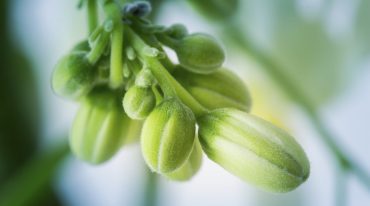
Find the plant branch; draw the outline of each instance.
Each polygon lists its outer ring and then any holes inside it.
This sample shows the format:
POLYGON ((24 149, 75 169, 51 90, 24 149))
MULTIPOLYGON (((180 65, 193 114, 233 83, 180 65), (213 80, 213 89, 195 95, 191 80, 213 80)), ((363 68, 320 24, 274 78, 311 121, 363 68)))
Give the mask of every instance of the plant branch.
POLYGON ((108 19, 110 19, 113 23, 113 27, 111 39, 111 49, 110 70, 109 83, 112 88, 116 88, 120 87, 123 83, 123 65, 122 61, 123 43, 123 35, 124 35, 122 22, 121 21, 121 14, 120 7, 113 1, 107 1, 104 5, 104 10, 106 14, 108 19))
POLYGON ((88 23, 88 27, 89 35, 93 32, 98 25, 98 21, 97 6, 96 0, 87 0, 87 9, 88 23))
POLYGON ((209 111, 201 105, 197 100, 195 100, 193 96, 186 91, 186 89, 181 86, 164 67, 161 62, 157 58, 159 57, 153 57, 149 56, 144 52, 145 48, 152 48, 146 44, 140 37, 133 32, 131 32, 132 42, 134 48, 142 59, 148 64, 149 68, 157 80, 162 89, 164 90, 165 94, 174 97, 176 96, 180 98, 184 104, 191 108, 194 113, 196 117, 202 116, 204 114, 209 111))

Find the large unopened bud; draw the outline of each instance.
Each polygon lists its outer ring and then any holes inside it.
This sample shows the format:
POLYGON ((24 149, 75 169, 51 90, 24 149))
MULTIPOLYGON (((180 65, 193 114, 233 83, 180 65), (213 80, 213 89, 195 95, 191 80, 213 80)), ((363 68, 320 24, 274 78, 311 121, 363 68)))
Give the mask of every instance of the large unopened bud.
POLYGON ((124 109, 128 116, 132 118, 133 119, 142 119, 146 118, 153 109, 154 108, 156 103, 156 99, 151 87, 145 88, 137 86, 132 86, 127 92, 124 97, 123 101, 123 105, 124 109))
POLYGON ((72 151, 78 158, 93 164, 99 164, 111 158, 121 147, 124 143, 130 140, 131 142, 138 134, 138 127, 140 123, 132 120, 127 117, 123 111, 119 98, 119 94, 103 86, 98 87, 93 89, 83 100, 74 121, 70 136, 70 143, 72 151))
POLYGON ((64 57, 59 61, 55 67, 52 79, 52 85, 54 92, 61 96, 73 99, 77 99, 84 95, 88 93, 94 85, 96 74, 96 69, 87 61, 85 52, 72 52, 64 57))
POLYGON ((223 108, 227 107, 236 108, 248 112, 251 107, 251 98, 249 92, 247 88, 240 78, 230 71, 223 68, 212 73, 207 75, 203 74, 197 74, 190 72, 185 71, 180 68, 176 69, 173 75, 186 89, 197 101, 207 108, 211 110, 219 108, 223 108))
POLYGON ((175 51, 177 55, 178 59, 180 63, 184 68, 188 70, 196 73, 200 73, 204 74, 213 72, 219 68, 223 64, 225 57, 224 51, 221 47, 213 37, 209 35, 201 33, 197 33, 186 36, 171 46, 175 51))
POLYGON ((151 170, 161 173, 168 173, 173 171, 180 167, 188 158, 192 150, 195 134, 195 118, 193 112, 178 99, 172 98, 164 101, 158 105, 146 119, 142 130, 141 141, 142 150, 144 158, 151 170))
POLYGON ((173 172, 169 173, 165 173, 164 176, 172 180, 179 181, 186 181, 192 178, 199 170, 201 166, 202 162, 202 149, 200 144, 198 140, 197 139, 194 143, 194 147, 188 160, 179 168, 173 172))
POLYGON ((286 192, 294 189, 306 180, 309 175, 309 162, 302 148, 289 134, 266 121, 254 116, 235 109, 217 109, 199 119, 199 133, 200 141, 204 150, 208 157, 236 176, 259 187, 269 191, 278 192, 286 192))

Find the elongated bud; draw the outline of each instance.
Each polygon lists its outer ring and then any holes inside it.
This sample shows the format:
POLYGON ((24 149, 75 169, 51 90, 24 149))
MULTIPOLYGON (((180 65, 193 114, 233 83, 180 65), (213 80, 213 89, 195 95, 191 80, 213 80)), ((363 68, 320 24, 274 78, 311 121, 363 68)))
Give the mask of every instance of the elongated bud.
POLYGON ((145 119, 154 108, 156 104, 156 101, 155 96, 153 92, 149 86, 149 88, 145 88, 137 86, 132 86, 127 92, 124 97, 123 100, 123 107, 128 116, 133 119, 145 119))
POLYGON ((93 89, 84 99, 74 121, 70 136, 70 143, 73 153, 80 159, 88 162, 92 164, 99 164, 111 158, 121 147, 129 139, 133 140, 134 139, 133 135, 138 135, 137 126, 139 123, 129 119, 125 114, 120 104, 119 95, 116 93, 103 86, 98 87, 93 89))
POLYGON ((287 192, 296 188, 308 178, 310 167, 309 162, 303 150, 297 142, 289 134, 266 121, 249 114, 233 109, 216 109, 198 120, 200 141, 204 150, 208 157, 236 176, 259 187, 272 192, 287 192))
POLYGON ((194 143, 194 147, 188 160, 179 168, 173 172, 169 173, 165 173, 164 176, 172 180, 179 181, 186 181, 192 178, 199 170, 201 166, 202 162, 202 149, 200 144, 198 140, 196 139, 194 143))
POLYGON ((178 100, 174 98, 165 100, 157 106, 144 122, 144 125, 142 130, 141 141, 142 150, 144 158, 148 166, 154 171, 161 173, 168 173, 175 170, 185 163, 191 153, 194 141, 195 133, 195 118, 193 112, 186 106, 178 100))
POLYGON ((233 14, 237 11, 239 0, 187 0, 195 9, 199 11, 199 13, 212 20, 221 21, 226 20, 233 16, 233 14))
POLYGON ((55 67, 52 78, 52 86, 55 93, 61 96, 73 99, 77 99, 87 94, 91 89, 94 85, 96 74, 96 69, 90 65, 85 57, 87 53, 83 52, 72 52, 64 57, 59 61, 55 67))
POLYGON ((205 74, 213 72, 223 65, 225 55, 223 50, 221 47, 212 36, 206 34, 200 33, 195 33, 185 37, 179 41, 172 47, 175 51, 177 55, 179 61, 182 66, 186 69, 192 72, 205 74))
POLYGON ((223 108, 227 107, 236 108, 248 112, 251 107, 251 98, 248 90, 240 78, 230 71, 223 68, 212 73, 208 75, 201 74, 197 74, 185 71, 181 69, 176 69, 173 75, 188 91, 197 101, 207 108, 211 110, 219 108, 223 108))

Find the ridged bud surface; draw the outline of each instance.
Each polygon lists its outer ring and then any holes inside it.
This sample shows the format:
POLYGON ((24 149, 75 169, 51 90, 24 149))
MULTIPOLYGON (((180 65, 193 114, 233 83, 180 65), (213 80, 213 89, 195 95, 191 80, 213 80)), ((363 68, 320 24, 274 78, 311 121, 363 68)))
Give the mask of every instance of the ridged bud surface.
POLYGON ((194 143, 194 147, 188 160, 179 168, 173 172, 165 174, 163 175, 166 177, 171 180, 180 181, 186 181, 191 179, 199 170, 201 166, 202 162, 202 158, 203 152, 200 144, 198 140, 197 139, 194 143))
POLYGON ((239 78, 232 72, 225 69, 221 69, 217 71, 207 75, 203 74, 196 74, 191 72, 185 71, 181 68, 177 68, 173 75, 187 90, 197 101, 207 108, 211 110, 219 108, 223 108, 227 107, 236 108, 248 112, 251 107, 251 98, 248 90, 240 78, 239 78))
POLYGON ((177 55, 179 61, 182 66, 186 69, 195 73, 200 73, 204 74, 213 72, 222 66, 225 59, 225 55, 223 50, 213 37, 209 35, 201 33, 196 33, 187 36, 180 40, 173 48, 177 55))
POLYGON ((199 136, 203 149, 208 157, 233 174, 248 182, 266 190, 274 192, 287 192, 292 190, 297 187, 308 178, 310 169, 309 162, 302 148, 289 134, 266 121, 252 115, 233 109, 217 109, 199 119, 199 136))
POLYGON ((133 119, 145 119, 153 109, 155 107, 156 103, 155 95, 154 94, 150 87, 149 88, 145 88, 137 86, 132 86, 126 93, 123 100, 123 107, 128 116, 133 119))
POLYGON ((53 74, 52 81, 52 86, 55 93, 61 96, 73 99, 77 99, 83 96, 89 92, 94 85, 95 80, 96 76, 96 72, 95 68, 90 65, 85 57, 86 53, 84 52, 73 52, 68 55, 64 57, 59 61, 55 67, 53 74))
POLYGON ((158 105, 146 119, 142 130, 141 141, 142 150, 144 158, 151 170, 161 173, 168 173, 175 170, 185 163, 189 156, 193 146, 195 133, 195 118, 193 112, 186 106, 177 99, 171 98, 164 101, 158 105))
POLYGON ((88 162, 92 164, 99 164, 109 159, 128 141, 133 141, 139 134, 138 125, 140 125, 139 121, 134 121, 128 118, 123 111, 120 101, 116 93, 103 86, 95 88, 85 97, 75 118, 70 135, 70 143, 73 153, 80 159, 88 162))

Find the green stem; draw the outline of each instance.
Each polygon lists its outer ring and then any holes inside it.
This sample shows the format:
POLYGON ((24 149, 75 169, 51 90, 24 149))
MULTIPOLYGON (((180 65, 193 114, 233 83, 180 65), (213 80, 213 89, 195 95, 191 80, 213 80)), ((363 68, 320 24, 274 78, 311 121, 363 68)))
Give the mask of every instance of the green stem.
POLYGON ((152 85, 152 89, 154 94, 155 94, 156 101, 156 105, 158 105, 161 101, 162 103, 163 98, 161 94, 160 93, 159 88, 156 87, 159 85, 154 84, 156 85, 152 85))
POLYGON ((172 76, 164 67, 160 61, 155 57, 149 56, 144 52, 145 48, 152 48, 146 44, 139 36, 131 32, 132 41, 134 49, 136 50, 140 58, 141 58, 148 64, 149 68, 155 77, 166 95, 173 97, 179 97, 185 105, 186 104, 189 108, 191 108, 197 118, 203 115, 209 111, 201 105, 197 100, 182 87, 182 85, 177 82, 172 76))
POLYGON ((110 86, 113 88, 117 88, 121 86, 123 82, 123 73, 122 52, 123 46, 122 48, 123 40, 123 29, 122 25, 115 25, 118 27, 113 30, 112 36, 111 55, 111 63, 110 82, 110 86))
POLYGON ((109 40, 110 33, 105 31, 102 31, 96 42, 92 48, 92 50, 87 54, 87 58, 90 64, 94 65, 99 59, 104 52, 108 44, 109 40))
POLYGON ((98 24, 97 4, 96 1, 96 0, 87 0, 87 7, 88 25, 88 29, 90 35, 93 31, 94 31, 98 24))
MULTIPOLYGON (((131 27, 138 36, 148 45, 155 48, 164 53, 166 53, 165 52, 161 46, 161 44, 159 40, 158 42, 157 36, 153 34, 145 33, 145 28, 146 26, 144 25, 139 21, 135 19, 133 19, 131 20, 135 22, 131 27)), ((173 71, 175 66, 174 65, 168 57, 166 54, 164 58, 160 60, 164 67, 170 72, 172 72, 173 71)))
POLYGON ((104 29, 103 25, 99 25, 101 26, 96 27, 92 33, 91 32, 88 39, 89 43, 93 44, 99 36, 104 30, 104 29))
POLYGON ((339 146, 334 140, 335 138, 325 126, 323 122, 309 100, 304 94, 282 71, 283 71, 273 60, 273 59, 257 48, 244 34, 236 24, 229 24, 227 36, 227 38, 241 48, 246 53, 262 65, 262 67, 269 75, 282 89, 287 95, 301 107, 316 130, 320 135, 322 139, 335 156, 337 160, 342 166, 342 168, 348 167, 367 187, 370 191, 370 178, 363 168, 351 161, 344 151, 339 146))
POLYGON ((110 1, 104 4, 104 10, 109 19, 111 19, 113 23, 113 28, 111 40, 111 46, 110 75, 109 79, 110 81, 110 85, 112 88, 116 88, 120 87, 123 83, 123 65, 122 61, 123 43, 123 25, 121 21, 121 12, 118 5, 114 1, 110 1))
POLYGON ((4 206, 13 205, 11 206, 31 205, 32 201, 40 195, 40 193, 43 193, 45 188, 50 182, 52 178, 55 174, 57 170, 61 163, 69 153, 69 150, 67 142, 65 142, 61 145, 59 145, 52 150, 52 151, 45 154, 40 157, 33 160, 22 169, 12 178, 5 184, 1 185, 0 192, 0 206, 4 206))

